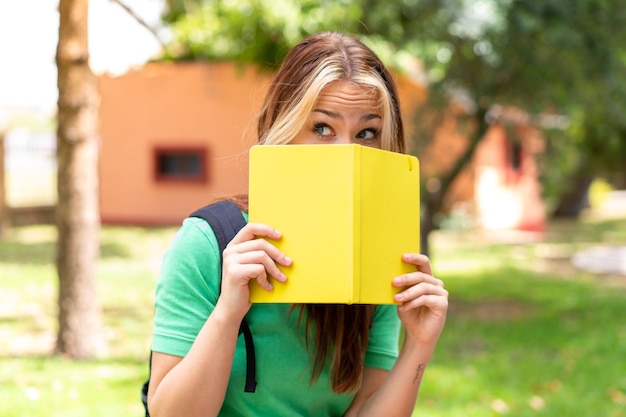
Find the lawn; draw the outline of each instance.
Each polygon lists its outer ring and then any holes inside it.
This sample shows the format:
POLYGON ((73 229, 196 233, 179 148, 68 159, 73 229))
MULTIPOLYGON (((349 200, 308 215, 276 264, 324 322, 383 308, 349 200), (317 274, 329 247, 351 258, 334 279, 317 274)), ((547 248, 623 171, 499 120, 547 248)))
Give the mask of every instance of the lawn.
POLYGON ((626 221, 613 221, 596 224, 553 224, 543 241, 530 244, 507 244, 479 241, 470 235, 439 234, 436 240, 435 263, 439 276, 445 280, 450 294, 449 318, 433 362, 426 376, 417 416, 540 416, 611 417, 626 416, 626 276, 594 275, 575 270, 568 259, 577 251, 600 242, 604 244, 626 244, 626 221))
MULTIPOLYGON (((475 233, 437 233, 433 238, 433 260, 438 277, 444 279, 451 296, 449 318, 436 354, 426 373, 416 416, 450 417, 519 416, 626 417, 626 277, 590 274, 573 269, 568 258, 578 250, 599 242, 626 245, 626 220, 599 223, 554 223, 542 241, 527 243, 505 243, 477 237, 475 233)), ((33 226, 14 229, 12 236, 0 242, 0 361, 0 415, 4 417, 31 416, 142 416, 139 389, 147 374, 147 358, 150 340, 153 292, 161 255, 176 230, 169 228, 156 229, 104 227, 101 234, 102 250, 98 281, 110 354, 101 360, 74 362, 50 356, 55 336, 56 275, 53 263, 55 232, 51 226, 33 226)))

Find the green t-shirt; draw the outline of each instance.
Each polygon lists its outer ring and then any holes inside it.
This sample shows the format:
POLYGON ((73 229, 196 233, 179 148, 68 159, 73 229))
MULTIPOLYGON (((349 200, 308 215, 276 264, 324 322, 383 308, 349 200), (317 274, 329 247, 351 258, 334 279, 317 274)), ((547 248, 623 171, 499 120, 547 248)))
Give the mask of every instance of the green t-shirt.
MULTIPOLYGON (((298 310, 291 311, 291 306, 286 304, 253 304, 246 317, 253 336, 256 353, 257 379, 258 385, 255 393, 245 393, 246 353, 245 343, 241 335, 238 340, 232 371, 224 403, 220 415, 225 416, 341 416, 350 404, 354 394, 334 394, 331 388, 328 363, 317 382, 310 386, 310 356, 305 346, 303 330, 297 326, 298 310)), ((215 305, 218 297, 221 273, 217 241, 209 225, 201 219, 191 218, 185 220, 164 256, 156 291, 155 310, 152 350, 178 356, 185 356, 215 305)), ((400 324, 395 306, 387 305, 377 307, 370 335, 364 366, 390 370, 397 357, 400 324)))

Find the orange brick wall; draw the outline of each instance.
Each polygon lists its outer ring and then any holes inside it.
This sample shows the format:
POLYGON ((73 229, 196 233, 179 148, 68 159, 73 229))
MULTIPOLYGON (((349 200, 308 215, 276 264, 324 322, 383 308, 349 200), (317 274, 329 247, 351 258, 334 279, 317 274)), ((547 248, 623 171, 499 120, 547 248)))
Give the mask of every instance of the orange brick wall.
POLYGON ((230 63, 152 63, 139 70, 114 78, 106 76, 100 78, 101 105, 100 114, 100 128, 102 140, 100 171, 101 214, 103 223, 134 224, 176 224, 195 208, 221 197, 247 192, 247 150, 257 138, 254 120, 269 81, 267 77, 250 68, 241 70, 230 63), (163 183, 155 181, 154 149, 162 145, 180 147, 206 146, 209 152, 208 179, 207 183, 163 183))
MULTIPOLYGON (((256 141, 255 119, 271 77, 250 67, 240 68, 232 63, 189 62, 185 63, 151 63, 138 70, 116 77, 102 76, 99 81, 101 97, 100 126, 102 148, 100 167, 101 218, 104 224, 175 225, 196 208, 216 199, 247 192, 247 151, 256 141), (209 149, 208 180, 203 183, 159 182, 155 180, 154 149, 162 146, 183 148, 205 146, 209 149)), ((544 212, 532 152, 526 158, 522 177, 514 183, 503 180, 506 175, 502 160, 504 154, 501 139, 504 133, 495 126, 478 149, 475 159, 454 183, 444 206, 447 210, 464 201, 478 217, 478 223, 486 228, 500 227, 536 229, 543 221, 544 212), (495 219, 494 214, 507 211, 521 215, 507 217, 496 224, 484 220, 495 219), (516 210, 511 209, 512 202, 517 202, 516 210)), ((467 147, 467 138, 458 133, 452 117, 445 119, 432 144, 418 156, 423 174, 432 175, 446 171, 467 147)), ((426 89, 407 76, 396 75, 407 133, 410 137, 414 111, 426 100, 426 89)))
POLYGON ((536 145, 542 141, 537 132, 526 128, 519 137, 522 144, 521 163, 518 169, 512 169, 509 164, 507 153, 507 133, 505 129, 497 125, 491 128, 477 149, 473 163, 475 179, 474 184, 477 219, 481 228, 488 230, 500 230, 515 229, 535 232, 544 230, 546 218, 546 211, 541 195, 541 188, 538 178, 538 169, 535 154, 541 151, 536 145))

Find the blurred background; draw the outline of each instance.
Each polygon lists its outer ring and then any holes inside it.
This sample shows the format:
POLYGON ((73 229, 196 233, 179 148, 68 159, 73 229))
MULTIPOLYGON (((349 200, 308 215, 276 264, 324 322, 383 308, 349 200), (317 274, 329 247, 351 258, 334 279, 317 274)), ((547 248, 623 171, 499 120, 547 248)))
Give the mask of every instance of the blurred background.
POLYGON ((139 390, 147 374, 154 287, 160 259, 181 220, 194 209, 214 199, 247 192, 247 149, 256 142, 254 120, 274 71, 290 47, 307 34, 337 29, 360 36, 390 66, 397 81, 412 153, 421 160, 421 244, 450 291, 450 318, 416 408, 416 416, 626 416, 626 302, 626 14, 617 0, 504 0, 338 0, 333 1, 283 0, 24 0, 0 3, 0 336, 0 414, 8 416, 142 415, 139 390))

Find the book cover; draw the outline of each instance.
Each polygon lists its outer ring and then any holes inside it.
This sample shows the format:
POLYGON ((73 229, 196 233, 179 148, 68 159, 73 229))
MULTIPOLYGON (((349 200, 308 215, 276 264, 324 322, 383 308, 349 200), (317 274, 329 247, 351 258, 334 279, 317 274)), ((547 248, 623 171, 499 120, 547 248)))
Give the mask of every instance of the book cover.
POLYGON ((295 303, 394 304, 393 295, 400 290, 391 285, 391 278, 416 269, 401 261, 401 254, 408 252, 419 252, 420 215, 419 194, 419 163, 416 157, 353 144, 344 145, 256 145, 250 151, 249 182, 249 221, 268 224, 283 233, 281 241, 270 241, 292 259, 294 263, 289 267, 280 267, 288 278, 286 283, 273 282, 275 291, 265 292, 255 281, 250 284, 251 302, 295 303))

